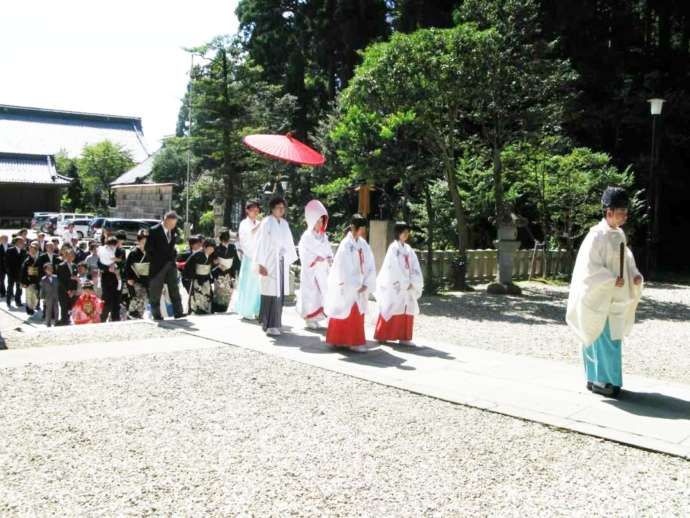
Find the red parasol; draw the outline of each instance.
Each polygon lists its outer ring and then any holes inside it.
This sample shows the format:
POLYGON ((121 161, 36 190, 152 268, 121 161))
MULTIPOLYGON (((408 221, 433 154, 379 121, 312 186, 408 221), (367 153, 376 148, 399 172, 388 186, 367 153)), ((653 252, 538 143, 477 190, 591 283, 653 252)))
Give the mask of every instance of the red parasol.
POLYGON ((289 133, 285 135, 256 134, 243 137, 243 143, 253 150, 273 158, 302 165, 317 166, 322 166, 325 162, 325 157, 315 150, 296 139, 289 133))

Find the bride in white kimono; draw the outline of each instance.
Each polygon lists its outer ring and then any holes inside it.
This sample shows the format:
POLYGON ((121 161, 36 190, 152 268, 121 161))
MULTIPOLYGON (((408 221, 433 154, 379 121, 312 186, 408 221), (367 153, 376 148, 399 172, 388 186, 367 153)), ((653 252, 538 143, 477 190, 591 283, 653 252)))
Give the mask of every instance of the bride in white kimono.
POLYGON ((414 316, 419 314, 419 307, 418 300, 422 295, 424 287, 424 279, 418 259, 414 251, 406 242, 409 238, 410 228, 408 224, 403 222, 397 222, 394 228, 395 240, 389 247, 382 266, 377 278, 375 295, 379 308, 379 316, 374 337, 378 342, 397 341, 403 345, 414 345, 412 341, 414 316))
POLYGON ((590 230, 579 249, 570 287, 566 318, 568 325, 583 345, 583 356, 588 390, 607 396, 618 397, 622 386, 621 340, 631 332, 634 322, 636 309, 640 300, 643 281, 621 227, 627 220, 628 195, 622 188, 608 187, 602 196, 605 218, 590 230))
POLYGON ((289 266, 297 260, 297 254, 289 225, 284 218, 286 203, 283 197, 274 197, 269 203, 270 215, 264 218, 258 231, 255 255, 254 259, 261 281, 261 302, 259 316, 264 331, 271 336, 281 335, 282 319, 282 310, 285 296, 289 288, 289 266))
POLYGON ((299 240, 298 248, 301 266, 300 275, 300 287, 297 299, 297 311, 305 321, 308 328, 315 329, 319 328, 319 322, 325 318, 324 307, 327 290, 328 276, 333 259, 332 248, 325 231, 328 223, 328 212, 321 202, 317 200, 312 200, 305 206, 305 219, 307 223, 307 228, 299 240))
POLYGON ((368 307, 368 297, 376 285, 376 270, 374 258, 369 245, 365 240, 367 220, 357 213, 352 218, 349 232, 339 246, 329 273, 325 312, 329 319, 326 337, 326 344, 333 347, 349 347, 354 351, 364 352, 366 341, 364 327, 364 322, 368 307))

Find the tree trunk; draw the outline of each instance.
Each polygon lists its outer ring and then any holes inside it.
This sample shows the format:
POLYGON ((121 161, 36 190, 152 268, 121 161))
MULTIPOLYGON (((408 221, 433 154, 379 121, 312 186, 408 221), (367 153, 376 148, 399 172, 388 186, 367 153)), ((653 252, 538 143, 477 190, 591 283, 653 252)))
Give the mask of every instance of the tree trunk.
POLYGON ((467 289, 466 278, 466 254, 469 235, 465 212, 462 201, 458 189, 453 163, 449 158, 445 162, 444 171, 455 213, 458 239, 458 247, 459 261, 455 275, 454 289, 467 289))
POLYGON ((437 284, 433 277, 433 259, 434 237, 434 229, 436 221, 433 206, 432 199, 428 183, 425 183, 424 188, 425 201, 428 218, 427 231, 427 251, 426 270, 425 274, 426 278, 425 285, 425 294, 435 294, 437 291, 437 284))
POLYGON ((504 198, 504 190, 502 174, 502 168, 501 151, 496 143, 494 144, 492 153, 493 167, 494 190, 496 214, 496 226, 506 221, 508 215, 506 214, 504 198))

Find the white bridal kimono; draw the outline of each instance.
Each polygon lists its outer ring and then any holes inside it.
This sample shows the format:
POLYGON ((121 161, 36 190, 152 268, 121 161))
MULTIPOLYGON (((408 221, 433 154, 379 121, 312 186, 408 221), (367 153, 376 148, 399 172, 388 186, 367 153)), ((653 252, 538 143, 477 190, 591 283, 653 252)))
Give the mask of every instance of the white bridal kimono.
POLYGON ((300 276, 300 287, 297 299, 297 310, 301 317, 306 319, 318 317, 323 312, 328 283, 328 276, 333 256, 331 245, 325 232, 318 233, 313 230, 316 223, 323 217, 328 217, 327 209, 317 200, 312 200, 305 206, 305 218, 307 222, 307 229, 303 234, 299 242, 298 248, 301 265, 300 276), (323 259, 317 261, 318 257, 323 259))
POLYGON ((368 307, 368 295, 376 286, 376 270, 374 258, 368 243, 362 238, 355 240, 350 231, 338 248, 328 278, 328 290, 326 298, 325 311, 329 318, 346 319, 350 315, 353 305, 357 304, 360 314, 366 314, 368 307), (358 294, 358 291, 363 285, 367 287, 366 291, 358 294))
POLYGON ((272 297, 281 297, 281 290, 280 259, 283 257, 282 294, 289 294, 289 266, 297 260, 297 254, 289 225, 285 219, 278 219, 270 215, 262 220, 257 237, 255 255, 253 259, 256 266, 264 266, 267 270, 269 275, 261 276, 261 295, 272 297))
POLYGON ((424 280, 418 259, 415 253, 409 245, 395 240, 389 247, 376 281, 376 289, 375 296, 379 306, 379 311, 384 320, 388 321, 392 316, 405 314, 414 316, 419 314, 418 299, 422 296, 424 285, 424 280))
POLYGON ((632 280, 639 274, 632 252, 627 246, 626 237, 622 229, 612 229, 604 219, 591 229, 583 242, 578 253, 570 287, 566 318, 567 324, 585 346, 594 343, 603 332, 608 319, 611 340, 620 340, 629 334, 634 324, 636 309, 641 297, 642 284, 636 286, 632 280), (615 282, 620 270, 620 244, 624 243, 623 276, 625 283, 623 287, 617 288, 615 282))

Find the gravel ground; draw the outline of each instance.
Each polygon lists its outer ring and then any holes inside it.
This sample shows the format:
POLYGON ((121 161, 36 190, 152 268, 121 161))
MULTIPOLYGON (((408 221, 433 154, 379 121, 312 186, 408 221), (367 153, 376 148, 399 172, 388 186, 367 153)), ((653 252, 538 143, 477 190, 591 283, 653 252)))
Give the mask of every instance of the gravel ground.
POLYGON ((202 514, 257 516, 319 515, 340 516, 410 516, 487 515, 609 516, 622 515, 687 516, 690 512, 690 462, 447 403, 238 348, 223 348, 3 370, 0 374, 1 411, 0 416, 0 515, 161 515, 198 516, 202 514))
MULTIPOLYGON (((471 293, 451 293, 443 296, 424 298, 421 304, 421 315, 415 320, 415 333, 419 340, 426 338, 438 342, 450 343, 516 354, 576 363, 581 363, 580 347, 564 322, 568 290, 567 286, 559 287, 532 282, 522 283, 523 297, 491 296, 480 288, 471 293)), ((637 314, 637 322, 630 336, 624 341, 623 354, 624 373, 636 374, 648 377, 690 384, 690 285, 650 284, 645 289, 637 314)))
POLYGON ((124 322, 82 326, 57 327, 49 328, 39 323, 36 327, 21 326, 3 330, 3 335, 7 349, 17 349, 50 346, 72 345, 78 343, 95 342, 102 343, 134 339, 143 340, 180 334, 183 330, 173 330, 161 327, 151 322, 137 321, 124 322))

